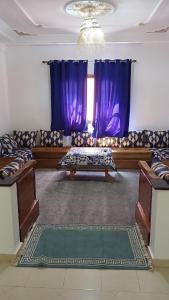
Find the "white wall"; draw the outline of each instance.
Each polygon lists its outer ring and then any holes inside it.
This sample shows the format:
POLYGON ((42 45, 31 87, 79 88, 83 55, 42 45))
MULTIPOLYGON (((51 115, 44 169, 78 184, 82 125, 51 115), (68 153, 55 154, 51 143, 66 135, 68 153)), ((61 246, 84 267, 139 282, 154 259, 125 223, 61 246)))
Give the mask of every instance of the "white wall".
POLYGON ((8 85, 6 67, 6 48, 1 43, 0 45, 0 135, 1 135, 10 131, 11 126, 10 125, 10 112, 8 96, 8 85))
MULTIPOLYGON (((73 45, 58 45, 36 46, 9 46, 7 50, 7 67, 9 83, 9 94, 11 111, 12 125, 13 129, 38 129, 42 128, 46 129, 50 129, 50 89, 49 66, 41 63, 42 60, 57 59, 80 59, 109 58, 113 59, 118 58, 129 58, 136 59, 137 63, 133 64, 132 88, 131 95, 130 129, 168 129, 169 99, 169 44, 149 44, 145 45, 141 44, 115 44, 107 46, 99 52, 95 51, 93 55, 84 51, 78 49, 73 45)), ((91 64, 88 66, 91 68, 91 64)))

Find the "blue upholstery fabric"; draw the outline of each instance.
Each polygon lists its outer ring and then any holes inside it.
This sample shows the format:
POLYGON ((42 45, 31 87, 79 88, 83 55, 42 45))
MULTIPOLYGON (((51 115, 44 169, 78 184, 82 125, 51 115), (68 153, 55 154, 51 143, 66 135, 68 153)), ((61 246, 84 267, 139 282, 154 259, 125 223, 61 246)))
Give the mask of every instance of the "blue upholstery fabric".
POLYGON ((14 138, 8 134, 6 134, 1 137, 1 142, 3 146, 4 152, 6 154, 12 154, 17 148, 18 150, 18 145, 14 138))
POLYGON ((167 131, 157 131, 145 130, 143 131, 144 141, 144 147, 154 148, 152 147, 159 148, 164 148, 168 147, 169 143, 169 132, 167 131))
POLYGON ((53 146, 62 147, 63 145, 63 132, 65 131, 61 130, 57 131, 52 131, 40 130, 40 146, 44 146, 46 147, 53 146))
POLYGON ((1 137, 0 140, 0 157, 4 155, 4 151, 3 142, 1 141, 1 137))
POLYGON ((125 137, 120 138, 120 147, 143 147, 143 135, 142 131, 129 131, 127 136, 125 137))
POLYGON ((23 149, 18 149, 13 152, 14 153, 8 154, 4 154, 4 156, 13 157, 18 157, 24 159, 25 161, 33 159, 32 158, 32 153, 31 149, 27 148, 21 148, 23 149))
POLYGON ((159 161, 158 162, 154 162, 151 167, 155 173, 155 174, 161 178, 167 180, 165 181, 169 181, 169 168, 168 166, 164 164, 159 161))
POLYGON ((72 146, 79 147, 89 147, 94 146, 94 140, 90 133, 88 132, 73 132, 71 133, 72 139, 72 146))
POLYGON ((36 143, 37 131, 16 131, 15 129, 14 134, 14 138, 16 142, 17 142, 20 147, 23 147, 32 148, 36 146, 36 143))
POLYGON ((15 175, 16 171, 17 171, 23 166, 25 162, 24 159, 17 157, 16 159, 4 167, 0 170, 0 178, 3 178, 8 177, 14 175, 15 175))
POLYGON ((169 159, 169 148, 163 148, 159 149, 153 148, 150 150, 153 152, 152 156, 153 156, 152 160, 154 161, 152 162, 159 161, 166 159, 169 159))

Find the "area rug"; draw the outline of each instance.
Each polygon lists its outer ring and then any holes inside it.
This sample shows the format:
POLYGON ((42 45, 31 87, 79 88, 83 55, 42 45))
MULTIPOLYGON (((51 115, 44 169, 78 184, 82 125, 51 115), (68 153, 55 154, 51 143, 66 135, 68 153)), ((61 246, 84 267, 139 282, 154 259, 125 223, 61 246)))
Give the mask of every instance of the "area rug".
POLYGON ((147 269, 151 268, 151 262, 145 247, 137 225, 112 225, 102 226, 70 225, 66 226, 62 225, 42 225, 36 224, 30 237, 26 244, 22 254, 18 263, 18 266, 23 267, 53 267, 76 268, 120 269, 147 269))

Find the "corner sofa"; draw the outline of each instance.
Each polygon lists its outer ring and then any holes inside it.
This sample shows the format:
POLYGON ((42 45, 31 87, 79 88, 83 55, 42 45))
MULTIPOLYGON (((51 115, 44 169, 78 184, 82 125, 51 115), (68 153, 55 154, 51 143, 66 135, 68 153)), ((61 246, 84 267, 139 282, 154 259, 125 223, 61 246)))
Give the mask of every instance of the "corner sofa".
POLYGON ((126 137, 114 137, 108 138, 108 137, 96 139, 93 138, 89 132, 72 132, 71 137, 68 138, 64 137, 64 133, 62 130, 58 131, 41 130, 39 131, 14 131, 13 136, 7 134, 0 137, 0 168, 4 166, 6 163, 11 162, 14 158, 19 157, 26 161, 30 159, 36 159, 38 168, 56 168, 59 160, 67 153, 71 146, 76 147, 90 147, 94 146, 101 147, 111 147, 112 149, 113 157, 118 168, 137 169, 139 160, 146 161, 149 165, 152 161, 152 155, 154 160, 160 160, 165 158, 169 158, 169 131, 153 131, 149 130, 135 131, 130 131, 126 137))
POLYGON ((168 203, 169 193, 169 159, 158 161, 152 163, 151 168, 146 161, 139 161, 140 176, 139 177, 139 190, 138 201, 136 205, 135 215, 136 221, 142 233, 143 238, 146 245, 149 245, 151 252, 155 258, 159 259, 169 259, 169 246, 168 237, 168 233, 167 229, 169 225, 168 217, 169 201, 168 203))

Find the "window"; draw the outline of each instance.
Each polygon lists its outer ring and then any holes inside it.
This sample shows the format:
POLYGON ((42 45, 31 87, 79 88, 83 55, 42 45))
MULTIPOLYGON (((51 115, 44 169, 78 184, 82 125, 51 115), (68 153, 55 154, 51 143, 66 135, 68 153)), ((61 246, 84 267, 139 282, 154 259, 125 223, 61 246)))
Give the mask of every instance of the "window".
POLYGON ((87 117, 88 131, 91 132, 93 131, 93 125, 92 127, 93 117, 94 101, 94 76, 92 75, 88 75, 87 82, 87 117))

